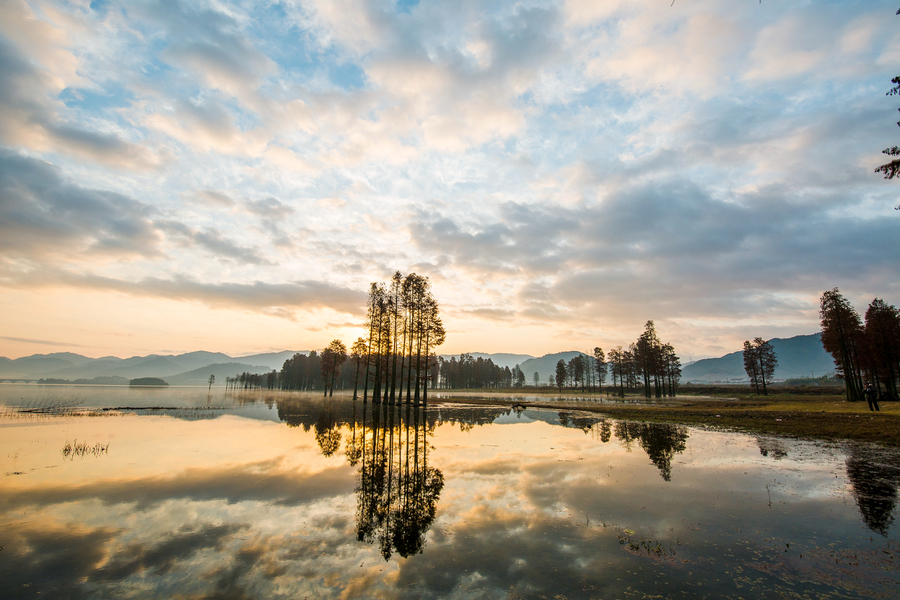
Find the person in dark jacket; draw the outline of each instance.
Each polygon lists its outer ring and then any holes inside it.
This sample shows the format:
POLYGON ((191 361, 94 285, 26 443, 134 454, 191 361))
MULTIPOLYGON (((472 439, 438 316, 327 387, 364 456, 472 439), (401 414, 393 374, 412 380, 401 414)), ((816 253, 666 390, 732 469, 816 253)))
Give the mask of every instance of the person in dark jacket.
POLYGON ((870 383, 865 387, 864 394, 868 404, 870 411, 880 411, 877 400, 877 393, 872 384, 870 383))

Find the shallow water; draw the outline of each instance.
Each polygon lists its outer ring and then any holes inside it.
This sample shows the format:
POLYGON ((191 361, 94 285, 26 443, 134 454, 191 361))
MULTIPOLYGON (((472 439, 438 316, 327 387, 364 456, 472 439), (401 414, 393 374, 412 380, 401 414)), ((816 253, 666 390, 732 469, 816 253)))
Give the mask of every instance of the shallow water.
POLYGON ((0 386, 0 401, 8 407, 0 420, 0 582, 4 598, 281 598, 646 598, 896 598, 900 589, 898 528, 895 521, 900 468, 897 452, 864 445, 826 445, 660 424, 628 423, 586 413, 431 404, 426 408, 392 407, 293 393, 226 394, 205 390, 0 386), (61 414, 19 413, 21 406, 50 408, 61 414), (84 407, 130 409, 75 411, 84 407))

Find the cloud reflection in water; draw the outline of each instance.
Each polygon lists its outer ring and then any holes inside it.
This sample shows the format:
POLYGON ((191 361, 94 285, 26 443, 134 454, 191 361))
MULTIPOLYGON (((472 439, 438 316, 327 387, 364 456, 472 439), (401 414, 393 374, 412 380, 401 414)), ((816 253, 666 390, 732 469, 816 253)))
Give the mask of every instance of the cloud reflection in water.
POLYGON ((874 463, 869 449, 831 447, 662 425, 619 422, 574 412, 527 411, 519 421, 508 410, 435 404, 427 409, 332 401, 288 395, 258 409, 279 414, 281 422, 231 417, 204 422, 139 416, 81 421, 99 439, 134 419, 141 424, 125 439, 118 438, 103 467, 69 462, 61 476, 39 475, 48 458, 29 454, 28 440, 41 439, 63 424, 44 423, 7 429, 3 458, 22 446, 17 468, 26 475, 6 478, 0 494, 1 523, 0 577, 10 598, 55 597, 263 598, 326 597, 439 598, 623 597, 632 592, 754 598, 796 592, 884 598, 897 584, 898 533, 893 518, 897 486, 895 453, 884 451, 874 463), (139 473, 129 477, 127 465, 141 462, 139 473), (159 453, 154 463, 145 453, 149 447, 159 453))

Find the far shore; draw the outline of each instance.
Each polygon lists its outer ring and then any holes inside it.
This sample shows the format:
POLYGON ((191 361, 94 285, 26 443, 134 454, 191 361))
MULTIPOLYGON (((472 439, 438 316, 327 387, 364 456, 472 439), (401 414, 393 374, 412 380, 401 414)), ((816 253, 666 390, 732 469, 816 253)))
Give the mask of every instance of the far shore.
POLYGON ((567 389, 561 395, 548 390, 538 392, 520 388, 515 390, 439 390, 433 393, 429 389, 429 401, 508 406, 586 411, 608 415, 613 418, 654 422, 669 422, 815 440, 872 442, 900 448, 900 402, 881 402, 879 412, 870 412, 866 402, 847 402, 841 388, 811 389, 772 389, 769 396, 756 396, 743 387, 709 390, 716 393, 703 394, 701 385, 673 397, 648 400, 642 396, 627 395, 623 398, 601 394, 583 394, 567 389), (515 395, 532 397, 520 401, 515 395))

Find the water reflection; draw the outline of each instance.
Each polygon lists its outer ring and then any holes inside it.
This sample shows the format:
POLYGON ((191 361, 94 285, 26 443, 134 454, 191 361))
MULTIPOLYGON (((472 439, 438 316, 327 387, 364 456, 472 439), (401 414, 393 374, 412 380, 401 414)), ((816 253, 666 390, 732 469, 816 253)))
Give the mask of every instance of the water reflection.
POLYGON ((872 530, 885 535, 894 521, 894 514, 900 483, 900 466, 896 462, 896 456, 880 448, 868 446, 852 446, 846 462, 847 475, 853 489, 853 494, 864 522, 872 530))
POLYGON ((327 457, 332 455, 340 448, 341 432, 334 418, 332 406, 333 402, 326 401, 328 406, 321 413, 315 424, 315 438, 320 448, 323 455, 327 457))
POLYGON ((0 474, 6 471, 0 495, 0 598, 275 598, 554 598, 703 597, 759 599, 774 597, 894 598, 900 582, 897 522, 898 451, 811 443, 658 424, 626 423, 576 411, 522 410, 434 404, 427 409, 357 403, 288 394, 264 394, 215 420, 186 421, 177 415, 76 418, 6 427, 0 437, 0 474), (94 444, 114 440, 102 460, 65 460, 59 449, 75 438, 94 444))
POLYGON ((435 428, 444 422, 457 423, 464 429, 492 422, 498 413, 508 413, 508 409, 485 410, 478 408, 466 408, 454 412, 450 420, 445 420, 440 412, 426 410, 423 406, 378 404, 336 401, 331 399, 317 401, 301 397, 290 397, 277 400, 278 415, 289 427, 313 428, 317 444, 323 456, 330 457, 340 449, 342 430, 348 430, 344 451, 348 465, 357 468, 356 536, 358 541, 377 545, 384 559, 388 560, 394 552, 405 558, 421 552, 425 542, 425 535, 434 520, 438 501, 445 482, 442 472, 428 464, 428 437, 434 435, 435 428))
POLYGON ((658 468, 663 479, 668 482, 672 480, 672 461, 675 455, 685 450, 688 437, 688 432, 685 427, 672 424, 617 422, 615 430, 617 436, 627 448, 635 439, 645 451, 652 462, 658 468))
MULTIPOLYGON (((434 521, 438 499, 445 482, 441 471, 428 465, 428 434, 433 435, 434 429, 427 426, 423 408, 410 406, 396 407, 386 404, 372 406, 371 415, 367 414, 369 405, 363 404, 361 424, 352 428, 354 436, 353 448, 361 448, 357 489, 356 532, 358 541, 377 544, 384 559, 388 560, 394 551, 404 558, 421 552, 425 542, 425 533, 434 521)), ((348 455, 348 460, 353 461, 354 457, 348 455)))

